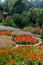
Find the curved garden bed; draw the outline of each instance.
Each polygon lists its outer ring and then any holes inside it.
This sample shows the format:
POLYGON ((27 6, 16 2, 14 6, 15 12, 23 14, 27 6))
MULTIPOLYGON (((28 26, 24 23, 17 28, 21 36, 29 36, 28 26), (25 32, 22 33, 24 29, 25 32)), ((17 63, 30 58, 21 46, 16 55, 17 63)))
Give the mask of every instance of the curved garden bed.
POLYGON ((27 36, 23 35, 24 36, 17 36, 13 37, 13 40, 19 45, 34 45, 38 43, 39 43, 39 39, 38 39, 35 37, 31 36, 27 36))

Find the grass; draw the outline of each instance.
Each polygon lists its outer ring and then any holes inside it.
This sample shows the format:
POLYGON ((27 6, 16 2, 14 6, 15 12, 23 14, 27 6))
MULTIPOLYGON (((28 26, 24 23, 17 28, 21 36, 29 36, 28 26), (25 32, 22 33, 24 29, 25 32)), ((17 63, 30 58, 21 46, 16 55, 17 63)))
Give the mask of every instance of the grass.
POLYGON ((1 36, 0 37, 1 38, 10 38, 11 40, 12 36, 9 36, 3 35, 1 36))

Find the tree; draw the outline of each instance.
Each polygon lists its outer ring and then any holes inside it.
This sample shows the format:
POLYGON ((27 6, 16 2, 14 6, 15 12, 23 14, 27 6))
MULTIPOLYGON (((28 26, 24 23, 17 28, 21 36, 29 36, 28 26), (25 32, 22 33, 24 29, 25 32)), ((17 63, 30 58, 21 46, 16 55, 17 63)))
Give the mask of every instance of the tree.
POLYGON ((9 0, 5 0, 3 4, 3 10, 4 12, 8 12, 8 14, 10 10, 9 9, 9 4, 8 6, 9 0))
POLYGON ((21 25, 22 21, 22 16, 19 14, 14 14, 13 17, 14 22, 17 26, 18 27, 22 28, 22 23, 21 25))
POLYGON ((30 23, 36 24, 36 20, 38 15, 37 13, 37 9, 35 8, 31 8, 28 13, 28 16, 30 23))
POLYGON ((12 12, 15 13, 21 14, 25 9, 26 7, 25 8, 25 3, 23 3, 23 0, 17 0, 13 7, 12 12))
POLYGON ((0 24, 2 22, 3 16, 2 17, 3 7, 1 3, 0 6, 0 24))
POLYGON ((41 39, 43 39, 43 30, 41 34, 41 39))
POLYGON ((13 6, 17 0, 6 0, 4 1, 5 11, 8 10, 9 13, 12 13, 12 10, 13 6))
POLYGON ((41 26, 42 28, 43 24, 43 9, 39 9, 38 12, 39 13, 37 18, 37 22, 35 22, 39 25, 37 26, 41 26))
POLYGON ((23 0, 24 4, 25 2, 26 8, 27 13, 28 12, 30 8, 34 7, 33 6, 32 2, 28 0, 23 0))
POLYGON ((0 12, 4 11, 3 10, 3 7, 1 3, 0 5, 0 12))

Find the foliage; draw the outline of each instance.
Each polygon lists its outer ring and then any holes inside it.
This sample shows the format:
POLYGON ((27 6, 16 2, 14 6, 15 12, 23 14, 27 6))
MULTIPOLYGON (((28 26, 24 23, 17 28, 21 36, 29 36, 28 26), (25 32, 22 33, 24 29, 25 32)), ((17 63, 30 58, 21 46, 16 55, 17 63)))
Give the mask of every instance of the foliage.
MULTIPOLYGON (((9 23, 9 27, 11 25, 11 26, 16 27, 16 26, 20 28, 22 28, 26 26, 32 25, 31 26, 40 26, 40 27, 43 27, 43 8, 41 8, 40 7, 38 8, 38 6, 36 6, 37 5, 36 3, 38 2, 40 2, 40 1, 37 1, 35 0, 35 2, 34 1, 28 1, 28 0, 5 0, 3 3, 0 4, 0 12, 2 14, 3 12, 7 12, 9 14, 7 15, 9 17, 10 16, 12 17, 11 20, 12 21, 12 18, 13 18, 14 22, 13 23, 11 22, 11 24, 10 24, 10 22, 6 22, 6 24, 5 25, 8 25, 7 23, 9 23), (34 2, 36 5, 34 6, 34 2), (12 25, 11 24, 12 24, 12 25)), ((2 17, 4 18, 4 16, 0 15, 0 21, 2 21, 2 17)), ((41 1, 42 4, 42 1, 41 1)), ((39 3, 38 3, 39 4, 39 3)), ((41 6, 41 5, 40 6, 41 6)))
POLYGON ((42 26, 43 22, 41 21, 43 21, 42 16, 43 18, 43 12, 42 14, 43 9, 31 8, 28 13, 28 17, 31 25, 31 23, 33 23, 35 27, 37 25, 38 26, 42 26))
POLYGON ((12 14, 12 20, 13 18, 14 22, 17 26, 17 27, 22 28, 28 25, 29 21, 28 17, 22 14, 23 15, 18 14, 14 14, 13 16, 12 14))
POLYGON ((42 65, 42 64, 39 60, 38 65, 42 65))
POLYGON ((13 49, 15 50, 11 50, 11 48, 7 50, 5 48, 4 50, 0 49, 0 65, 5 65, 3 64, 7 65, 9 64, 12 65, 20 65, 18 64, 23 65, 42 65, 43 59, 43 51, 42 53, 43 49, 43 46, 34 46, 36 47, 30 46, 26 46, 22 47, 18 47, 13 49), (39 52, 40 52, 40 53, 39 54, 39 52))
POLYGON ((14 14, 13 17, 14 21, 17 26, 17 27, 21 27, 22 18, 23 17, 18 14, 14 14))
POLYGON ((41 34, 41 39, 43 39, 43 30, 41 34))
POLYGON ((1 12, 0 15, 0 23, 2 23, 3 18, 1 12))
POLYGON ((2 21, 3 25, 8 26, 16 27, 16 25, 12 19, 10 18, 12 17, 7 17, 6 19, 2 21))
POLYGON ((2 23, 3 15, 2 17, 3 8, 1 3, 0 6, 0 23, 2 23))
POLYGON ((40 35, 42 31, 42 28, 38 27, 29 26, 25 27, 24 26, 23 30, 29 31, 35 34, 36 34, 40 35))
POLYGON ((31 8, 33 9, 30 9, 29 14, 30 19, 29 17, 30 20, 30 23, 36 24, 37 14, 38 16, 37 11, 35 8, 31 8))
POLYGON ((38 16, 36 20, 36 24, 39 26, 42 26, 43 24, 43 17, 42 19, 43 15, 43 11, 42 13, 43 9, 40 9, 38 13, 38 16))
POLYGON ((16 13, 21 14, 25 9, 26 8, 24 2, 23 4, 23 0, 17 0, 13 7, 12 12, 16 13))
POLYGON ((3 10, 3 7, 1 3, 0 5, 0 12, 4 11, 3 10))

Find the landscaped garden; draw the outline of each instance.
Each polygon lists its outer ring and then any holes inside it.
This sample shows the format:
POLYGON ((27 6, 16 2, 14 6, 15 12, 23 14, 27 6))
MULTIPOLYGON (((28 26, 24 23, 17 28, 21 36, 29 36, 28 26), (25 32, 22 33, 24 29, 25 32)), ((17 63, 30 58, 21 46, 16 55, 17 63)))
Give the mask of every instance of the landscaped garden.
POLYGON ((19 44, 30 45, 35 44, 39 42, 39 39, 36 38, 32 36, 27 36, 23 35, 25 36, 17 36, 13 37, 13 41, 14 39, 16 43, 19 44))
POLYGON ((0 65, 43 65, 43 45, 40 46, 39 42, 40 43, 40 38, 37 38, 37 37, 32 36, 32 34, 28 32, 29 35, 27 35, 27 33, 24 34, 24 33, 22 33, 20 34, 20 31, 22 32, 26 32, 21 30, 18 31, 17 29, 16 31, 9 31, 10 30, 0 31, 0 65), (38 46, 36 44, 39 44, 38 46), (18 34, 16 32, 18 32, 18 34), (16 33, 16 34, 15 34, 16 33))
POLYGON ((0 65, 43 65, 43 1, 41 0, 0 0, 0 65))

